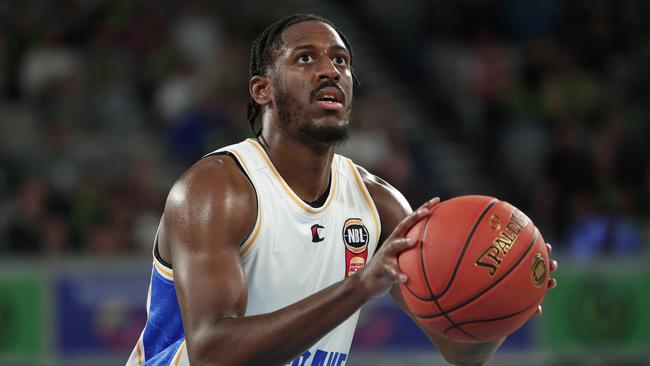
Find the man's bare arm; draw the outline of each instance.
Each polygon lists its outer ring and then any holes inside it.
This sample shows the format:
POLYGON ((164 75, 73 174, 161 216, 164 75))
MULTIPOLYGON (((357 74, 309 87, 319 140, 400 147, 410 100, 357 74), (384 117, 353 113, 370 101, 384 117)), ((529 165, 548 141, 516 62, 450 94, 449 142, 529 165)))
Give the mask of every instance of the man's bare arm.
MULTIPOLYGON (((254 316, 244 316, 247 302, 247 285, 239 254, 240 246, 253 229, 257 214, 255 193, 249 181, 230 157, 218 156, 203 159, 188 171, 173 187, 168 198, 159 237, 161 254, 167 253, 174 270, 174 278, 183 320, 189 358, 193 364, 226 365, 269 365, 286 363, 309 347, 352 314, 371 298, 388 291, 399 279, 399 274, 391 264, 399 252, 412 246, 413 242, 398 236, 389 237, 384 247, 362 271, 311 296, 272 313, 254 316)), ((403 232, 428 213, 424 210, 409 216, 400 224, 403 232)))

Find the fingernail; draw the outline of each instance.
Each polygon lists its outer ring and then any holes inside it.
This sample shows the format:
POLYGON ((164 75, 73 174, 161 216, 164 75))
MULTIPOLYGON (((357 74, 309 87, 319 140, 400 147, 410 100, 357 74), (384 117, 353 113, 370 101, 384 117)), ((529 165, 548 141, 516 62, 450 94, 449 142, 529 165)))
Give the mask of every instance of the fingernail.
POLYGON ((416 239, 411 237, 407 237, 406 240, 408 245, 411 246, 417 243, 416 239))
POLYGON ((399 281, 402 283, 407 283, 408 279, 408 276, 404 274, 399 274, 399 281))
POLYGON ((417 215, 423 215, 428 212, 427 211, 427 210, 423 208, 419 208, 416 212, 417 215))

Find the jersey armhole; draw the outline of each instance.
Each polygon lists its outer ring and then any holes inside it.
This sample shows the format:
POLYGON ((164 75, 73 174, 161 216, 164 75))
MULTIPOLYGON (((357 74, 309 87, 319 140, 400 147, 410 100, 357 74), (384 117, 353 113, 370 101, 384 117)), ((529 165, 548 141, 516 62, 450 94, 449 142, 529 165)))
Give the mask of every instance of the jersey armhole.
POLYGON ((171 263, 169 263, 164 259, 161 256, 159 251, 158 242, 158 236, 156 235, 154 246, 154 256, 157 261, 164 266, 171 270, 173 269, 171 263))
MULTIPOLYGON (((260 223, 261 219, 260 215, 259 198, 257 191, 251 179, 239 160, 234 154, 228 151, 219 151, 203 156, 206 157, 218 155, 229 156, 233 160, 249 182, 252 188, 255 193, 257 213, 256 222, 251 232, 242 243, 240 246, 240 252, 243 256, 243 252, 248 249, 259 231, 260 223)), ((153 252, 155 258, 160 264, 169 269, 173 270, 172 264, 163 259, 160 253, 158 245, 158 233, 156 233, 153 252)))
POLYGON ((261 211, 259 197, 257 190, 245 167, 246 163, 241 161, 237 153, 225 150, 221 150, 207 155, 203 158, 211 156, 221 155, 230 157, 236 164, 240 170, 248 180, 255 194, 256 200, 256 221, 252 230, 240 246, 240 256, 244 256, 249 250, 257 238, 261 227, 261 211))
POLYGON ((204 156, 203 158, 219 155, 224 156, 229 156, 236 164, 240 170, 242 172, 249 182, 255 193, 256 197, 256 202, 257 200, 257 192, 253 183, 246 170, 242 165, 242 164, 239 160, 236 155, 229 151, 217 151, 204 156))

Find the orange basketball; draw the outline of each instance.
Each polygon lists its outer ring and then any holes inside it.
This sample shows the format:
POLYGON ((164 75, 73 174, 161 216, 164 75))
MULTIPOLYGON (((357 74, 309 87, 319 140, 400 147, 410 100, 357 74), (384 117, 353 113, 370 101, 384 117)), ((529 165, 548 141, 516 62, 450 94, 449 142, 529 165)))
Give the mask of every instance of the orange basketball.
POLYGON ((509 203, 488 196, 462 196, 442 202, 435 208, 431 216, 420 221, 409 231, 408 236, 418 239, 417 245, 400 254, 398 260, 400 269, 409 276, 408 282, 400 287, 407 305, 421 324, 435 333, 457 341, 466 342, 482 342, 496 340, 517 330, 532 316, 543 299, 546 292, 550 269, 548 253, 541 234, 528 217, 509 203))

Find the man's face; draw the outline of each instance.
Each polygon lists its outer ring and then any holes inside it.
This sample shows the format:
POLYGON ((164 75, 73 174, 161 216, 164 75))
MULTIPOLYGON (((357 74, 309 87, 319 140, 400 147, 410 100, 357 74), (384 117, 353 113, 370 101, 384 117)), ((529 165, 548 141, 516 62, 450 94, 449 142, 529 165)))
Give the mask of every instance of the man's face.
POLYGON ((281 35, 282 43, 269 74, 273 88, 273 107, 277 108, 277 115, 280 122, 289 132, 309 141, 331 144, 343 141, 347 136, 352 100, 352 77, 350 65, 350 55, 338 33, 329 25, 316 21, 306 21, 289 26, 281 35))

